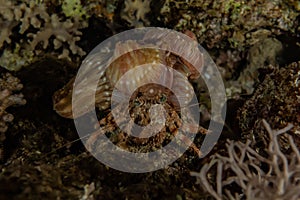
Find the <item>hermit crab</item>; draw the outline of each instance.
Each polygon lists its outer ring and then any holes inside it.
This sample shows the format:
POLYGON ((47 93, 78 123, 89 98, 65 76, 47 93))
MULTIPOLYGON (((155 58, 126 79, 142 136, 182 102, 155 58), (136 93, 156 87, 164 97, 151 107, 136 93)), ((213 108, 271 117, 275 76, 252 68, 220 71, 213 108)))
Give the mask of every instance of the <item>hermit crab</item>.
POLYGON ((93 151, 102 151, 97 138, 105 135, 117 146, 131 152, 145 152, 154 151, 162 147, 179 135, 180 140, 191 148, 197 155, 201 156, 201 152, 191 140, 182 132, 187 132, 194 135, 200 133, 206 134, 207 130, 199 126, 199 113, 194 111, 200 107, 195 101, 194 90, 190 81, 198 79, 204 64, 203 54, 198 51, 196 39, 192 32, 186 30, 184 38, 189 42, 176 44, 179 37, 171 32, 164 35, 151 30, 145 32, 142 39, 135 40, 131 39, 123 40, 111 45, 111 49, 102 49, 95 53, 90 54, 82 63, 85 68, 81 73, 68 82, 64 87, 53 94, 54 109, 60 116, 68 118, 79 118, 88 113, 96 107, 102 111, 108 110, 108 114, 96 124, 102 129, 91 134, 85 143, 88 150, 93 151), (88 76, 96 74, 98 79, 96 87, 81 87, 80 84, 87 86, 94 80, 88 76), (93 90, 92 95, 85 95, 88 90, 93 90), (94 99, 94 103, 90 103, 90 99, 94 99), (73 108, 77 109, 75 114, 73 108), (98 71, 89 70, 92 68, 98 71))

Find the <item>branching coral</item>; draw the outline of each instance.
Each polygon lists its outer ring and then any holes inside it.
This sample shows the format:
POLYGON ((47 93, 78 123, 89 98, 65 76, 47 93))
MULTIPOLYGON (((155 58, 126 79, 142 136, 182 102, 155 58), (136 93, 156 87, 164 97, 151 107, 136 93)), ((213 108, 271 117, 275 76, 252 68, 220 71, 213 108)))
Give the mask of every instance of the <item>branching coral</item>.
POLYGON ((0 48, 3 46, 4 42, 9 43, 11 43, 11 41, 10 37, 12 33, 12 29, 19 23, 13 19, 16 17, 14 16, 19 14, 19 12, 14 12, 14 9, 15 7, 11 1, 0 0, 0 5, 1 3, 0 10, 0 23, 1 27, 0 36, 0 48))
POLYGON ((0 80, 0 129, 0 133, 4 133, 7 129, 6 122, 10 122, 14 119, 13 118, 12 114, 7 113, 6 109, 11 106, 18 105, 23 105, 27 102, 26 101, 21 93, 19 94, 12 94, 19 91, 23 88, 23 85, 21 84, 19 79, 13 76, 9 73, 7 73, 3 75, 3 76, 0 80))
POLYGON ((121 13, 121 18, 122 18, 128 22, 129 22, 130 25, 136 27, 142 27, 150 24, 149 20, 146 18, 146 14, 150 12, 150 2, 152 1, 146 0, 125 0, 125 7, 121 13))
MULTIPOLYGON (((86 53, 76 44, 82 34, 79 29, 81 29, 87 26, 87 21, 81 20, 80 16, 74 16, 68 17, 64 15, 64 13, 51 14, 47 9, 46 2, 38 4, 36 1, 25 0, 21 3, 18 4, 14 1, 8 1, 0 0, 0 23, 1 27, 0 34, 0 49, 6 44, 11 44, 12 52, 14 52, 14 46, 19 45, 22 49, 19 51, 32 51, 36 55, 40 54, 41 50, 55 48, 56 54, 60 54, 59 58, 70 58, 69 52, 71 51, 73 55, 82 56, 86 53), (12 37, 13 30, 19 30, 18 40, 12 40, 11 35, 12 37), (38 44, 42 44, 42 49, 38 44)), ((11 59, 6 60, 4 67, 10 70, 15 70, 20 68, 20 66, 16 66, 14 62, 20 56, 17 52, 16 55, 11 53, 11 59)), ((27 57, 24 57, 25 62, 17 62, 20 63, 26 63, 27 57)), ((9 49, 5 49, 6 52, 9 49)))
POLYGON ((17 71, 21 69, 23 65, 24 66, 25 66, 34 61, 35 53, 31 51, 21 48, 22 47, 18 44, 16 44, 14 49, 13 50, 9 49, 5 49, 2 54, 0 58, 0 66, 4 67, 11 71, 17 71))
POLYGON ((81 4, 81 1, 79 0, 66 0, 62 1, 62 9, 66 16, 69 17, 81 17, 79 18, 85 17, 89 17, 86 12, 86 11, 81 4))
POLYGON ((23 85, 21 84, 19 79, 13 76, 9 73, 7 73, 2 75, 2 78, 0 78, 0 159, 1 161, 2 144, 5 139, 5 132, 6 132, 8 128, 7 123, 12 122, 14 118, 12 114, 8 113, 6 110, 8 107, 20 105, 25 105, 26 101, 21 93, 15 94, 14 94, 22 89, 23 85))
MULTIPOLYGON (((81 32, 76 29, 80 27, 80 23, 77 18, 76 18, 74 22, 70 21, 72 20, 67 20, 63 22, 61 22, 58 16, 54 14, 52 15, 51 15, 49 23, 46 24, 43 29, 39 31, 35 34, 28 34, 29 37, 33 37, 33 39, 30 43, 31 47, 34 48, 41 42, 43 42, 43 47, 45 50, 48 46, 48 42, 51 36, 54 36, 55 38, 53 42, 54 46, 54 49, 58 49, 63 46, 63 43, 67 43, 69 46, 69 48, 73 54, 77 54, 81 56, 85 55, 85 52, 79 47, 75 44, 75 42, 80 40, 80 38, 81 32)), ((68 58, 69 54, 69 50, 65 48, 59 58, 68 58)))
POLYGON ((290 146, 290 154, 285 154, 281 151, 277 136, 290 130, 294 126, 290 124, 284 128, 279 130, 272 130, 269 124, 264 120, 262 120, 263 124, 269 135, 269 143, 268 148, 265 149, 266 154, 265 155, 257 153, 254 149, 250 147, 250 140, 245 143, 232 141, 228 141, 226 146, 228 155, 222 156, 218 154, 213 156, 210 162, 204 165, 199 173, 195 172, 191 172, 191 175, 197 177, 198 181, 206 191, 210 193, 216 199, 274 199, 284 199, 291 200, 300 198, 300 152, 291 135, 288 139, 290 146))

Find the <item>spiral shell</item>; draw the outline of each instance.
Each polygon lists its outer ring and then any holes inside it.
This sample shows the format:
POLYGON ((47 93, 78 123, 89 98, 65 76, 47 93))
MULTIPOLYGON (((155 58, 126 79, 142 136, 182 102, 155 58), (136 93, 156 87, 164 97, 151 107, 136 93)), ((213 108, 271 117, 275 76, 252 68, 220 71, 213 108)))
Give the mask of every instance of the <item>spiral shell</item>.
POLYGON ((193 34, 189 30, 184 34, 168 29, 149 27, 150 28, 134 29, 117 34, 104 41, 92 50, 82 64, 75 78, 54 95, 54 107, 59 114, 65 117, 74 118, 74 123, 78 134, 82 139, 89 135, 88 139, 82 141, 88 151, 102 163, 112 168, 127 172, 148 172, 163 168, 175 161, 190 147, 200 157, 206 155, 212 148, 216 142, 222 130, 224 113, 225 91, 222 79, 215 64, 205 50, 196 42, 193 34), (211 111, 213 119, 209 125, 209 131, 199 128, 200 113, 197 99, 192 84, 192 79, 196 79, 201 76, 208 88, 209 92, 213 94, 211 111), (202 133, 207 134, 200 149, 193 143, 196 133, 202 133), (98 120, 95 106, 101 110, 110 109, 106 116, 98 120), (92 132, 86 129, 87 122, 93 123, 92 132))
MULTIPOLYGON (((89 66, 99 65, 98 71, 99 75, 99 79, 95 94, 95 106, 101 110, 107 110, 110 106, 112 92, 118 81, 120 80, 120 85, 122 85, 122 91, 130 95, 133 93, 136 87, 142 80, 148 82, 155 80, 160 79, 171 88, 174 88, 179 91, 181 95, 178 97, 184 104, 188 104, 194 91, 191 85, 186 83, 188 83, 189 79, 195 79, 199 77, 199 72, 188 62, 178 56, 166 51, 149 47, 150 48, 138 48, 142 45, 132 40, 128 40, 124 42, 118 42, 115 46, 110 58, 103 57, 101 53, 90 55, 82 64, 88 66, 85 68, 89 69, 89 66), (170 67, 180 72, 183 76, 179 79, 168 68, 161 69, 158 64, 170 67), (127 72, 133 69, 132 76, 125 79, 119 79, 127 72), (149 64, 148 68, 139 69, 137 66, 145 65, 143 64, 149 64), (108 60, 106 64, 110 63, 110 65, 106 68, 102 61, 106 59, 108 60)), ((87 88, 77 89, 80 98, 76 98, 75 104, 81 106, 86 106, 78 116, 73 116, 72 111, 72 94, 75 77, 66 84, 66 86, 56 92, 53 97, 54 109, 57 113, 63 117, 70 118, 78 117, 90 111, 94 106, 87 103, 90 96, 85 96, 86 90, 91 90, 94 88, 87 88)), ((198 66, 198 68, 201 68, 203 63, 201 55, 196 54, 193 52, 188 52, 198 66)), ((197 43, 190 39, 192 41, 186 44, 189 46, 178 46, 176 50, 186 54, 185 50, 188 48, 193 49, 197 43)), ((166 40, 176 41, 175 35, 170 34, 168 37, 162 38, 160 46, 164 47, 166 40)), ((155 33, 148 32, 143 40, 151 40, 155 33)), ((92 80, 87 80, 88 74, 84 74, 80 80, 88 85, 87 83, 92 80)), ((87 73, 91 73, 89 70, 87 73)))

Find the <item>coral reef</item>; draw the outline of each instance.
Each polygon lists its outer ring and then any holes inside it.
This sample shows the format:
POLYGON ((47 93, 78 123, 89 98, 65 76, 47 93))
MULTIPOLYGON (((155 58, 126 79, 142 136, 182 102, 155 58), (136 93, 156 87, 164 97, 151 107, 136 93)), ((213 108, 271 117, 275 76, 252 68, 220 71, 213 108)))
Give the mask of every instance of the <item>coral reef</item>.
MULTIPOLYGON (((282 68, 274 68, 272 73, 266 74, 264 80, 258 87, 251 98, 248 100, 240 110, 238 114, 239 123, 242 133, 242 137, 244 140, 248 139, 253 141, 260 146, 267 146, 268 142, 265 131, 260 129, 261 119, 266 119, 274 128, 279 129, 284 127, 289 123, 294 123, 294 129, 300 132, 300 98, 299 100, 300 92, 299 82, 300 76, 300 62, 294 63, 282 68)), ((295 140, 300 142, 300 138, 299 134, 295 134, 295 140)), ((283 143, 286 138, 282 137, 283 143)), ((289 148, 289 145, 285 146, 289 148)))
MULTIPOLYGON (((12 71, 19 71, 23 66, 28 65, 25 69, 11 75, 2 68, 0 77, 0 199, 96 199, 282 199, 300 199, 300 114, 300 66, 298 50, 292 51, 299 46, 300 26, 300 0, 223 0, 219 1, 207 0, 55 0, 0 0, 0 66, 12 71), (72 120, 60 117, 53 109, 52 94, 61 87, 74 75, 78 65, 86 53, 101 41, 128 28, 150 26, 165 27, 183 32, 187 30, 195 33, 200 44, 205 47, 216 62, 224 79, 228 96, 240 98, 231 102, 227 105, 229 116, 226 120, 226 125, 218 142, 209 155, 202 159, 197 158, 197 150, 208 131, 203 129, 201 134, 197 134, 189 152, 184 153, 179 159, 165 168, 154 172, 139 174, 123 173, 105 166, 88 153, 79 139, 72 120), (278 67, 281 63, 299 62, 278 67), (19 78, 26 86, 23 90, 19 78), (195 184, 196 177, 201 186, 195 184), (226 140, 230 138, 238 141, 226 140)), ((175 131, 181 124, 182 115, 176 108, 177 104, 169 99, 170 94, 168 90, 160 90, 154 99, 144 97, 150 89, 158 89, 153 85, 149 85, 136 91, 129 102, 131 118, 143 126, 151 123, 151 115, 162 112, 159 107, 152 104, 160 104, 167 108, 166 127, 158 134, 148 139, 139 139, 130 136, 117 127, 109 109, 111 90, 107 83, 112 81, 113 76, 118 75, 118 68, 107 69, 106 80, 100 83, 106 93, 100 98, 96 98, 97 113, 101 127, 105 128, 103 133, 115 144, 130 152, 149 152, 165 146, 176 135, 175 131)), ((191 80, 200 103, 201 120, 200 124, 206 127, 211 117, 209 92, 205 84, 197 80, 191 80)), ((72 116, 70 99, 73 82, 71 81, 57 95, 63 99, 61 108, 54 100, 54 108, 63 116, 72 116)), ((85 138, 90 148, 100 152, 105 146, 93 131, 95 121, 87 120, 86 128, 92 133, 85 138)), ((185 61, 169 53, 169 62, 176 57, 176 69, 185 61)), ((161 121, 157 115, 152 125, 161 121)), ((83 95, 81 104, 90 98, 83 95)), ((123 120, 124 126, 131 127, 127 120, 123 120)), ((122 115, 121 110, 113 110, 122 115)), ((195 128, 194 124, 190 124, 190 128, 195 128)), ((185 145, 184 139, 180 144, 185 145)))
POLYGON ((9 73, 5 73, 7 74, 3 74, 1 79, 0 80, 0 161, 2 158, 2 144, 4 141, 6 137, 5 136, 5 132, 6 132, 8 128, 7 123, 12 122, 14 118, 12 114, 8 113, 6 109, 12 106, 23 105, 27 102, 26 101, 21 93, 15 94, 15 93, 20 91, 23 87, 23 85, 21 84, 19 79, 13 76, 9 73))
POLYGON ((269 135, 269 142, 268 146, 265 150, 266 154, 260 154, 250 147, 250 142, 249 140, 245 143, 240 142, 228 141, 227 146, 227 155, 223 156, 219 154, 214 155, 209 163, 205 164, 199 173, 195 172, 191 172, 191 176, 196 176, 198 181, 206 191, 210 193, 215 198, 219 200, 224 199, 300 199, 300 193, 299 189, 300 185, 299 179, 300 175, 300 152, 291 135, 287 138, 290 145, 290 154, 285 154, 281 151, 277 136, 290 130, 293 126, 291 123, 284 128, 279 130, 272 130, 269 124, 263 119, 263 124, 269 135))
POLYGON ((295 33, 297 30, 297 18, 300 14, 299 10, 292 9, 297 3, 286 4, 286 2, 281 0, 277 1, 261 0, 257 1, 233 0, 214 1, 210 0, 182 0, 178 1, 172 0, 166 0, 164 6, 162 7, 160 16, 158 16, 158 20, 164 23, 167 27, 179 30, 184 30, 189 29, 195 33, 200 42, 205 44, 210 48, 215 47, 226 48, 231 47, 236 49, 243 50, 247 47, 271 35, 277 35, 284 32, 295 33))
MULTIPOLYGON (((11 48, 11 54, 9 59, 7 59, 5 63, 1 62, 1 66, 10 70, 15 70, 20 69, 22 63, 28 63, 33 56, 32 54, 28 62, 28 56, 20 57, 20 52, 27 56, 26 51, 33 52, 35 56, 39 55, 47 50, 54 49, 57 55, 58 53, 60 58, 66 58, 70 59, 71 56, 69 52, 73 55, 82 56, 86 53, 75 43, 80 40, 81 33, 80 29, 87 27, 87 22, 81 19, 81 17, 84 13, 79 14, 77 13, 66 13, 67 17, 62 13, 53 13, 47 10, 48 8, 47 3, 50 4, 50 2, 37 3, 36 1, 25 0, 20 3, 13 1, 8 1, 0 0, 1 5, 0 10, 0 22, 1 26, 0 37, 0 49, 4 47, 7 56, 8 46, 9 44, 11 48), (19 29, 17 35, 12 40, 13 33, 16 33, 12 30, 16 30, 19 29), (17 51, 14 49, 17 44, 21 48, 17 51), (15 65, 17 59, 20 65, 15 65), (40 42, 43 46, 40 47, 40 42)), ((62 10, 66 12, 64 5, 62 10)))
MULTIPOLYGON (((238 120, 241 131, 241 136, 240 141, 234 141, 228 140, 225 150, 220 148, 217 153, 211 156, 201 169, 200 173, 192 171, 191 175, 196 176, 198 181, 204 190, 217 199, 299 199, 300 195, 298 189, 300 185, 299 179, 300 175, 300 154, 299 150, 300 146, 300 128, 299 124, 300 120, 300 89, 299 85, 300 71, 300 63, 298 62, 281 68, 270 65, 265 70, 260 72, 259 76, 262 81, 251 97, 238 112, 238 120)), ((257 56, 260 58, 272 62, 274 57, 257 56)))

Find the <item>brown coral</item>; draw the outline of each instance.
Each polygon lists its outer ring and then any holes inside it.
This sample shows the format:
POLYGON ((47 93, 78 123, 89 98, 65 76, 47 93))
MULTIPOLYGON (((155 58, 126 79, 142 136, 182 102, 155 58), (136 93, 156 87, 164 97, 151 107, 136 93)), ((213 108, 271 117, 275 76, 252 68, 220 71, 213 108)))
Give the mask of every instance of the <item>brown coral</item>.
POLYGON ((29 37, 33 37, 32 41, 30 43, 31 46, 34 50, 39 42, 43 42, 43 47, 45 50, 48 46, 49 40, 51 36, 54 36, 55 38, 53 42, 54 46, 54 49, 58 49, 62 47, 63 47, 63 43, 67 43, 69 46, 69 48, 64 48, 62 54, 57 58, 69 58, 69 50, 71 50, 72 54, 81 56, 85 55, 85 53, 81 48, 76 45, 76 41, 79 41, 82 34, 81 32, 77 30, 79 26, 80 27, 84 25, 78 21, 80 20, 76 18, 73 23, 70 19, 69 19, 63 22, 62 22, 56 14, 52 14, 48 23, 39 31, 35 34, 31 34, 33 33, 26 35, 29 37))
MULTIPOLYGON (((285 127, 289 123, 294 123, 294 129, 300 131, 299 121, 300 105, 300 89, 299 85, 300 73, 300 62, 294 63, 282 68, 275 68, 271 74, 267 74, 264 81, 259 85, 252 98, 248 100, 239 112, 238 116, 243 139, 248 139, 262 142, 261 145, 267 146, 266 134, 265 131, 260 128, 261 119, 264 118, 275 128, 279 129, 285 127)), ((299 134, 295 135, 297 142, 299 139, 299 134)))
POLYGON ((150 25, 150 21, 146 18, 146 14, 150 12, 150 2, 152 1, 144 0, 125 0, 125 6, 121 13, 121 18, 127 21, 130 25, 131 26, 137 27, 141 27, 145 26, 150 25))
POLYGON ((9 113, 5 110, 9 107, 19 105, 23 105, 27 102, 26 101, 21 93, 15 94, 14 93, 19 91, 22 89, 23 85, 21 84, 19 79, 13 76, 9 73, 5 73, 7 74, 3 74, 1 79, 0 80, 0 159, 2 159, 1 153, 2 151, 2 144, 5 139, 5 132, 6 132, 8 128, 7 123, 12 122, 14 118, 12 114, 9 113))
POLYGON ((182 0, 178 1, 172 0, 166 0, 164 5, 161 10, 158 20, 162 21, 166 26, 178 30, 184 30, 188 29, 194 32, 201 43, 205 43, 209 47, 215 47, 228 48, 228 46, 237 49, 243 50, 247 47, 252 45, 258 41, 271 35, 276 35, 285 32, 295 33, 297 26, 297 18, 300 14, 299 11, 292 9, 293 5, 284 3, 286 1, 277 1, 261 0, 257 1, 233 0, 214 1, 210 0, 182 0))
POLYGON ((26 102, 25 98, 24 100, 22 94, 13 94, 14 92, 19 91, 22 89, 23 85, 21 84, 19 79, 13 76, 9 73, 5 73, 0 80, 0 103, 1 101, 0 110, 0 116, 1 120, 0 121, 0 132, 3 133, 7 130, 7 127, 6 122, 10 122, 14 119, 13 118, 12 114, 7 113, 6 109, 11 106, 18 105, 24 105, 26 102))

